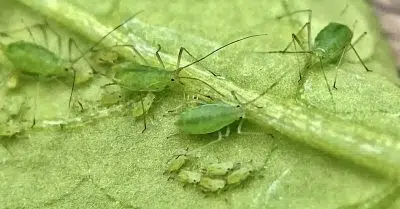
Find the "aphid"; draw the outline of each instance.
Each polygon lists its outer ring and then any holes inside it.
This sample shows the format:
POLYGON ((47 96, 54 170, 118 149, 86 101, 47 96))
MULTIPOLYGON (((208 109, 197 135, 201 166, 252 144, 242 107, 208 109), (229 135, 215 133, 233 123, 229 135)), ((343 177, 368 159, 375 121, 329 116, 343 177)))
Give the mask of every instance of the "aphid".
POLYGON ((183 134, 206 134, 216 132, 218 131, 218 139, 207 144, 195 150, 190 151, 193 152, 222 140, 222 134, 220 130, 225 127, 227 127, 227 130, 225 136, 229 136, 230 130, 229 125, 238 120, 240 120, 239 124, 237 128, 237 133, 241 134, 242 123, 243 125, 243 119, 245 116, 245 107, 250 104, 254 102, 263 96, 276 85, 278 84, 280 80, 284 77, 286 73, 283 73, 279 79, 274 83, 266 90, 255 98, 245 103, 241 103, 236 96, 235 92, 231 92, 233 96, 239 104, 233 105, 221 102, 209 104, 205 104, 194 107, 187 110, 181 113, 178 120, 175 123, 183 134))
MULTIPOLYGON (((336 64, 336 74, 334 79, 333 88, 337 89, 336 85, 338 70, 342 62, 344 55, 351 49, 354 51, 359 61, 368 73, 371 71, 365 64, 354 47, 357 42, 367 34, 366 32, 362 33, 352 44, 353 32, 347 25, 335 22, 331 22, 320 31, 315 38, 313 43, 312 39, 311 28, 312 10, 308 9, 306 10, 299 10, 277 17, 279 19, 299 13, 308 13, 308 22, 304 24, 296 34, 292 33, 292 41, 282 50, 278 51, 260 52, 261 53, 280 53, 284 54, 289 53, 303 53, 310 54, 317 58, 328 89, 332 98, 332 93, 325 72, 323 65, 326 64, 336 64), (306 49, 298 37, 298 35, 307 27, 308 37, 308 49, 306 49), (296 51, 287 51, 293 42, 296 51), (297 51, 296 47, 296 42, 300 47, 302 51, 297 51)), ((312 62, 307 64, 307 68, 313 66, 312 60, 308 60, 312 62)), ((300 81, 303 78, 299 68, 300 81)))
POLYGON ((223 162, 221 163, 214 163, 209 165, 203 170, 205 175, 210 176, 221 176, 225 175, 229 172, 236 168, 240 165, 240 163, 228 162, 223 162))
POLYGON ((239 184, 244 181, 254 172, 254 168, 250 166, 246 166, 239 168, 240 169, 234 171, 227 176, 226 179, 227 185, 235 185, 239 184))
POLYGON ((199 183, 202 175, 200 174, 202 173, 191 171, 186 170, 182 170, 178 173, 177 177, 179 181, 185 184, 195 184, 199 183))
POLYGON ((226 183, 226 181, 222 179, 214 179, 207 177, 201 177, 199 184, 199 188, 200 187, 202 191, 207 192, 216 192, 220 191, 225 187, 226 183))
MULTIPOLYGON (((5 32, 1 32, 1 36, 6 37, 11 37, 7 34, 25 30, 27 30, 33 42, 22 40, 13 42, 6 44, 0 42, 0 46, 6 58, 13 65, 14 71, 6 85, 10 88, 15 88, 18 82, 17 74, 21 73, 24 74, 38 77, 62 78, 73 77, 73 83, 75 83, 76 71, 73 66, 78 60, 72 60, 72 46, 75 46, 79 51, 79 48, 76 43, 72 38, 68 38, 68 49, 69 61, 62 58, 47 48, 36 43, 31 29, 38 28, 42 33, 46 44, 48 45, 48 37, 46 28, 50 29, 56 36, 59 49, 61 49, 61 37, 46 24, 37 24, 17 30, 5 32)), ((71 91, 69 102, 69 107, 71 100, 74 86, 73 84, 71 91)), ((33 121, 33 127, 35 124, 35 115, 33 121)), ((36 104, 36 97, 35 102, 36 104)))
MULTIPOLYGON (((9 32, 1 32, 2 36, 8 37, 8 33, 27 30, 30 35, 33 42, 29 42, 24 40, 13 42, 6 45, 0 42, 0 45, 6 57, 13 65, 15 69, 25 74, 40 77, 52 77, 56 78, 69 77, 73 75, 75 80, 76 71, 72 66, 79 60, 72 60, 72 45, 79 49, 79 48, 75 41, 71 38, 68 39, 68 50, 69 60, 65 60, 47 48, 36 43, 31 29, 38 28, 42 31, 46 44, 48 43, 47 35, 45 29, 46 28, 51 29, 46 22, 45 24, 37 24, 27 27, 9 32)), ((51 31, 56 35, 58 46, 61 49, 61 36, 54 31, 51 31)))
POLYGON ((186 155, 178 155, 170 161, 168 166, 165 172, 166 173, 172 173, 177 172, 186 164, 189 159, 186 155))
POLYGON ((400 193, 400 187, 396 181, 395 185, 392 186, 384 191, 378 193, 378 194, 371 197, 365 200, 352 204, 338 207, 337 209, 389 209, 398 198, 400 193))
MULTIPOLYGON (((199 81, 208 86, 210 86, 205 82, 196 78, 180 76, 179 75, 182 70, 190 66, 200 62, 218 51, 228 46, 246 39, 259 36, 264 36, 268 34, 258 34, 244 37, 228 43, 214 50, 201 58, 194 61, 182 67, 180 65, 182 53, 185 52, 193 57, 184 47, 180 48, 175 70, 167 71, 159 53, 161 46, 159 45, 155 54, 159 62, 162 67, 150 66, 144 57, 137 51, 133 45, 123 44, 125 45, 116 45, 116 47, 129 47, 143 59, 146 64, 140 64, 132 62, 123 62, 112 66, 112 69, 115 74, 112 78, 113 82, 106 85, 118 85, 124 89, 135 92, 159 92, 163 90, 172 83, 177 82, 181 83, 180 79, 190 79, 199 81)), ((116 27, 100 40, 97 44, 112 32, 116 30, 129 20, 127 20, 116 27)), ((144 128, 142 132, 146 131, 146 116, 144 113, 144 128)))

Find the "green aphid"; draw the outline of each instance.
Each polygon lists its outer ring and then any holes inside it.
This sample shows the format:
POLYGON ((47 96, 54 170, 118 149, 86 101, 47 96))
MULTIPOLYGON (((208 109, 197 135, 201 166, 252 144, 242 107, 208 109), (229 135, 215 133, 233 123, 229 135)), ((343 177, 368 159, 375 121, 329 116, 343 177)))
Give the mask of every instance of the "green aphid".
POLYGON ((4 53, 8 60, 13 64, 15 68, 19 70, 23 73, 30 75, 50 77, 51 76, 61 77, 65 77, 69 75, 70 70, 72 70, 69 62, 61 58, 46 48, 37 44, 25 41, 18 41, 9 44, 5 46, 4 53))
MULTIPOLYGON (((325 71, 323 66, 326 64, 336 64, 336 74, 334 79, 333 88, 336 89, 336 85, 338 70, 342 62, 345 55, 349 50, 353 50, 359 61, 367 72, 372 71, 365 64, 354 47, 354 45, 360 41, 367 33, 365 32, 362 34, 352 43, 353 35, 353 31, 346 25, 335 22, 328 23, 316 36, 313 43, 311 31, 312 10, 307 9, 305 10, 299 10, 287 13, 288 14, 277 17, 279 19, 299 13, 308 13, 308 22, 304 24, 296 34, 292 33, 292 41, 283 50, 277 51, 259 52, 262 53, 277 53, 288 54, 286 53, 295 54, 310 54, 319 61, 315 62, 320 64, 319 66, 323 74, 324 79, 332 99, 333 101, 333 97, 330 86, 327 79, 325 71), (298 37, 299 35, 307 27, 308 37, 308 49, 306 49, 298 37), (293 42, 296 51, 287 51, 293 42), (301 50, 297 50, 296 43, 297 43, 301 50)), ((307 68, 308 68, 315 64, 310 59, 307 68)), ((299 72, 300 79, 302 79, 301 69, 299 72)))
POLYGON ((222 179, 215 179, 208 177, 201 177, 199 184, 198 184, 202 191, 207 192, 216 192, 220 191, 225 187, 226 183, 226 181, 222 179))
POLYGON ((205 168, 204 169, 204 174, 208 176, 223 176, 234 169, 240 165, 239 163, 229 162, 224 162, 220 163, 214 163, 209 165, 205 168))
POLYGON ((201 173, 192 171, 184 170, 182 170, 178 173, 177 178, 180 182, 181 182, 185 184, 195 184, 199 183, 202 175, 201 173))
POLYGON ((237 97, 235 92, 231 92, 233 96, 238 103, 237 105, 234 105, 221 102, 200 105, 189 109, 181 113, 178 119, 175 123, 183 134, 206 134, 216 132, 219 134, 218 139, 207 144, 195 150, 190 152, 194 152, 205 147, 218 142, 222 140, 222 135, 220 130, 227 126, 227 131, 225 135, 227 137, 230 132, 229 125, 236 121, 240 120, 239 124, 237 128, 237 133, 240 134, 243 123, 243 119, 245 116, 245 107, 250 104, 251 104, 263 96, 276 85, 278 84, 280 80, 284 77, 286 73, 283 73, 278 80, 262 93, 255 98, 245 103, 240 102, 237 97))
POLYGON ((227 185, 236 185, 241 183, 247 179, 254 171, 254 168, 249 166, 245 166, 236 170, 229 174, 226 178, 227 185))
POLYGON ((188 162, 189 158, 187 156, 183 155, 178 155, 180 156, 177 156, 170 161, 166 171, 166 173, 175 173, 177 172, 188 162))
MULTIPOLYGON (((32 28, 38 28, 42 30, 43 34, 46 34, 44 24, 37 24, 32 26, 9 32, 1 32, 1 36, 5 37, 9 37, 8 33, 27 30, 31 36, 33 42, 30 42, 22 40, 13 42, 6 44, 0 42, 0 46, 6 59, 12 64, 14 71, 7 82, 7 86, 14 89, 18 83, 18 79, 17 75, 22 74, 38 77, 49 77, 60 78, 73 77, 75 80, 75 70, 72 66, 74 62, 65 60, 51 51, 49 49, 35 43, 33 35, 31 31, 32 28)), ((69 39, 69 49, 71 49, 71 45, 76 43, 71 39, 69 39)), ((32 127, 36 124, 36 118, 34 113, 32 127)), ((71 102, 72 94, 71 92, 70 100, 71 102)), ((59 39, 60 41, 60 36, 56 34, 59 39)), ((35 104, 37 98, 35 96, 35 104)))

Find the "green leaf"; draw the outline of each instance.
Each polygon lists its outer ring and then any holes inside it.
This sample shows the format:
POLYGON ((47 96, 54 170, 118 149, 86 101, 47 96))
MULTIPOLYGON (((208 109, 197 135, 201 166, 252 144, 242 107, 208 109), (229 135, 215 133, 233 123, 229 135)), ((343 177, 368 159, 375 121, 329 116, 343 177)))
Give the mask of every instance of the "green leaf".
MULTIPOLYGON (((313 35, 330 21, 339 21, 350 26, 356 21, 355 36, 367 30, 368 34, 356 47, 373 72, 367 73, 350 52, 339 71, 338 90, 333 91, 334 107, 321 72, 316 68, 306 77, 303 85, 298 84, 298 71, 306 57, 302 56, 251 53, 255 51, 281 50, 291 41, 291 35, 307 21, 307 15, 300 15, 278 21, 275 17, 285 12, 280 1, 157 1, 132 1, 124 0, 101 4, 96 1, 40 1, 20 0, 21 4, 5 0, 1 19, 5 31, 21 27, 21 15, 27 23, 43 21, 44 16, 62 37, 65 50, 68 36, 75 38, 80 48, 84 49, 108 32, 112 27, 139 10, 145 11, 103 41, 103 47, 119 43, 132 43, 153 64, 158 64, 154 54, 158 43, 162 46, 162 58, 170 67, 175 64, 177 51, 182 45, 198 58, 229 41, 251 34, 266 33, 270 35, 244 41, 219 52, 203 62, 183 72, 187 76, 195 77, 205 81, 224 95, 216 98, 234 104, 230 91, 236 91, 244 102, 254 98, 284 74, 284 78, 269 94, 254 103, 263 109, 249 105, 244 131, 263 131, 268 134, 232 134, 228 139, 203 150, 193 169, 219 161, 247 162, 251 160, 256 165, 264 168, 241 187, 231 188, 218 194, 203 195, 198 188, 189 185, 185 187, 163 175, 167 162, 176 150, 187 147, 195 148, 215 140, 218 135, 168 137, 178 131, 174 125, 177 116, 164 114, 182 103, 182 94, 178 86, 157 94, 150 111, 148 130, 141 135, 143 125, 140 117, 136 121, 130 116, 112 116, 126 110, 127 106, 116 106, 111 109, 97 109, 101 96, 101 86, 110 80, 100 76, 92 77, 84 73, 79 76, 82 83, 78 85, 74 97, 84 102, 85 113, 76 113, 68 109, 69 81, 39 81, 39 97, 36 92, 36 79, 20 82, 18 90, 1 93, 8 98, 25 95, 27 106, 32 107, 37 97, 36 117, 38 121, 37 128, 26 130, 23 137, 3 138, 0 153, 0 200, 6 208, 70 208, 74 207, 127 208, 267 208, 336 208, 358 202, 386 190, 386 186, 399 177, 400 171, 399 139, 400 121, 400 90, 387 45, 381 36, 371 10, 362 2, 315 0, 288 2, 289 10, 313 9, 312 25, 313 35), (211 76, 203 67, 222 75, 225 79, 211 76), (274 153, 269 153, 274 146, 278 147, 274 153), (340 14, 348 3, 347 12, 340 14)), ((335 66, 325 66, 330 84, 335 76, 335 66)), ((23 116, 25 127, 30 121, 34 112, 32 108, 23 116)), ((120 50, 121 55, 130 56, 130 50, 120 50)), ((78 65, 81 72, 87 72, 87 66, 78 65)), ((188 88, 196 88, 198 84, 187 82, 188 88)), ((12 70, 4 60, 2 68, 12 70)), ((29 33, 20 35, 29 41, 29 33)), ((398 200, 391 208, 400 205, 398 200)), ((51 46, 56 45, 52 36, 51 46)), ((184 57, 186 63, 192 59, 184 57)), ((75 50, 73 56, 80 56, 75 50)))

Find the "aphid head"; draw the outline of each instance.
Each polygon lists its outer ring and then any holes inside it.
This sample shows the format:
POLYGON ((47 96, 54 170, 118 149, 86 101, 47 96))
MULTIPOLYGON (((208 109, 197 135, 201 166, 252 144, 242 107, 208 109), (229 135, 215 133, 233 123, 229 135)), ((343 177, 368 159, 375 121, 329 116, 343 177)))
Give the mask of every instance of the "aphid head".
POLYGON ((315 55, 322 59, 323 59, 326 54, 326 53, 325 49, 319 48, 315 48, 314 51, 315 55))

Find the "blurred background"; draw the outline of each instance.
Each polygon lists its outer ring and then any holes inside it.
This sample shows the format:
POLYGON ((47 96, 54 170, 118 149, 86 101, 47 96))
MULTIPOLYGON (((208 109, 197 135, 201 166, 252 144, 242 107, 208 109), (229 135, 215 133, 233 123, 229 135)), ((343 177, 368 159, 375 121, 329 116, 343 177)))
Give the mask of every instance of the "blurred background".
POLYGON ((380 19, 383 32, 388 38, 391 45, 392 49, 396 56, 397 62, 397 69, 400 77, 400 0, 374 0, 370 2, 375 7, 377 14, 380 19))

